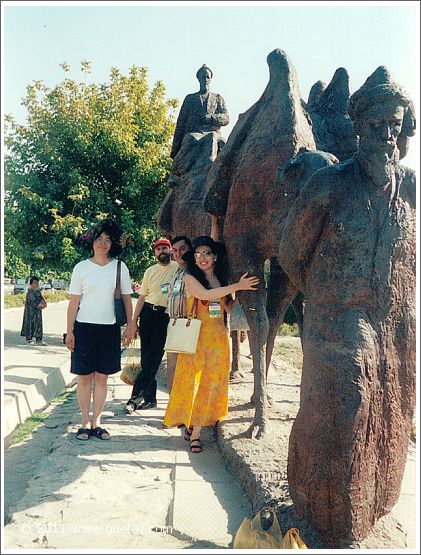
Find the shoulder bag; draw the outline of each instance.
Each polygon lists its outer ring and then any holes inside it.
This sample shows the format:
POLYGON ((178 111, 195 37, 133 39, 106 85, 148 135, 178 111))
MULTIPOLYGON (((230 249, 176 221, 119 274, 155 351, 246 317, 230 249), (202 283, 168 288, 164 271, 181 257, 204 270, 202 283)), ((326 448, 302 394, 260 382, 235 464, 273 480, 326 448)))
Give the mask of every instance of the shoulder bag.
POLYGON ((198 299, 195 298, 190 313, 187 318, 177 318, 177 317, 170 319, 167 329, 167 335, 164 349, 168 352, 172 352, 188 354, 195 354, 201 326, 201 321, 197 319, 197 311, 198 299))
POLYGON ((121 274, 121 262, 119 259, 117 265, 116 288, 115 286, 114 300, 116 323, 120 326, 124 326, 127 322, 127 318, 122 297, 121 296, 120 280, 121 274))

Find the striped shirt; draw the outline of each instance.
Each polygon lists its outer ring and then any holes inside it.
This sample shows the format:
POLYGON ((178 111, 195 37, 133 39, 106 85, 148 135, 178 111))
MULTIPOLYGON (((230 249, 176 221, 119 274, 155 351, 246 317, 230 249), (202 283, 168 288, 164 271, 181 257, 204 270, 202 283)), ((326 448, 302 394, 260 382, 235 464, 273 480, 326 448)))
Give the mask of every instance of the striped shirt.
POLYGON ((167 312, 171 318, 176 316, 181 317, 185 317, 187 316, 185 287, 184 278, 186 274, 186 269, 179 267, 175 272, 169 286, 167 312))

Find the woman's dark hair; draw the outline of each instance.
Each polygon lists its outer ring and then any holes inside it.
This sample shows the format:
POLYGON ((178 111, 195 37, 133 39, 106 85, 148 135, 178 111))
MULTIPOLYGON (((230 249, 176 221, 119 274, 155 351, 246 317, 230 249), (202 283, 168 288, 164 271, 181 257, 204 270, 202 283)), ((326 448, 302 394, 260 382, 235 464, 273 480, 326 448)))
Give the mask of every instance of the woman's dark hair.
POLYGON ((109 257, 115 257, 121 254, 123 250, 123 244, 125 244, 126 240, 122 230, 118 224, 113 220, 109 218, 109 219, 102 220, 93 225, 81 238, 82 243, 93 252, 93 243, 102 233, 106 233, 110 237, 112 244, 109 253, 109 257))
POLYGON ((35 276, 32 276, 30 279, 29 283, 31 286, 34 281, 39 282, 39 278, 35 276))
MULTIPOLYGON (((215 242, 210 236, 201 236, 196 238, 192 242, 192 249, 183 255, 183 259, 187 262, 186 267, 187 273, 194 277, 207 289, 211 289, 209 282, 208 282, 204 273, 196 264, 194 253, 196 248, 200 246, 207 246, 216 257, 214 273, 222 287, 229 284, 229 269, 228 260, 225 247, 222 243, 215 242)), ((232 296, 227 294, 226 299, 232 302, 232 296)), ((224 310, 224 320, 226 326, 227 324, 227 317, 224 310)))
POLYGON ((218 279, 222 287, 229 284, 228 278, 229 274, 228 269, 228 262, 226 254, 226 250, 223 244, 215 242, 210 236, 202 236, 195 238, 192 242, 192 249, 183 255, 183 259, 187 262, 186 267, 187 272, 198 280, 206 289, 210 289, 210 285, 207 280, 205 275, 202 271, 196 264, 194 253, 196 248, 200 246, 207 246, 216 257, 216 261, 214 271, 215 275, 218 279))

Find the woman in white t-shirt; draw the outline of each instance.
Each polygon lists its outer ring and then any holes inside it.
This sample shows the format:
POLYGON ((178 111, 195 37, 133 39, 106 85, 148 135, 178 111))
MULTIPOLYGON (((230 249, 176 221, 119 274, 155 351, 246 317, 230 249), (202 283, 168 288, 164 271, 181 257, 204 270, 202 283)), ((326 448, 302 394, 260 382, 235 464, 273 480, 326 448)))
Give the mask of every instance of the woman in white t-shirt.
MULTIPOLYGON (((114 295, 117 273, 117 261, 114 257, 122 253, 122 230, 112 219, 106 219, 99 222, 82 237, 86 245, 92 249, 93 257, 78 263, 74 268, 69 290, 70 298, 67 315, 67 326, 66 345, 71 352, 71 373, 77 374, 77 397, 82 416, 82 423, 76 435, 77 439, 87 441, 91 435, 103 440, 111 438, 109 432, 101 427, 100 421, 107 394, 107 384, 108 376, 121 370, 121 328, 116 322, 114 304, 114 295), (93 400, 93 412, 92 423, 89 418, 91 395, 93 400)), ((125 263, 121 262, 121 271, 120 288, 128 323, 123 336, 123 344, 127 345, 133 339, 132 317, 131 286, 129 272, 125 263)))

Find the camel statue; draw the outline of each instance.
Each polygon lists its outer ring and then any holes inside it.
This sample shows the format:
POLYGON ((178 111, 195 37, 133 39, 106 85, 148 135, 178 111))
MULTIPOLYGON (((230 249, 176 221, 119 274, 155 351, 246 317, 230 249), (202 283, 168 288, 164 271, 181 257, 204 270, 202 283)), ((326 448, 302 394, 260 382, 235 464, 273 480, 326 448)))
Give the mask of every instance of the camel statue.
POLYGON ((266 369, 271 355, 271 349, 266 350, 269 328, 277 329, 282 321, 287 308, 297 292, 277 262, 277 240, 280 223, 279 208, 285 201, 277 184, 277 169, 304 147, 314 151, 316 147, 309 119, 303 108, 294 67, 284 51, 276 49, 267 56, 270 75, 269 82, 261 98, 246 112, 240 116, 225 146, 213 164, 208 175, 204 205, 206 212, 218 217, 224 217, 223 239, 226 245, 233 279, 237 279, 246 270, 252 275, 258 275, 261 279, 261 285, 257 292, 240 293, 239 298, 245 310, 250 330, 249 335, 251 352, 253 357, 255 417, 250 433, 252 437, 260 437, 267 429, 266 369), (266 260, 270 260, 270 275, 267 290, 264 285, 264 265, 266 260))
POLYGON ((341 161, 348 159, 357 151, 357 137, 348 114, 348 107, 350 95, 349 76, 345 68, 337 68, 331 81, 327 87, 320 81, 312 86, 306 108, 311 118, 316 145, 319 150, 332 153, 341 161))

